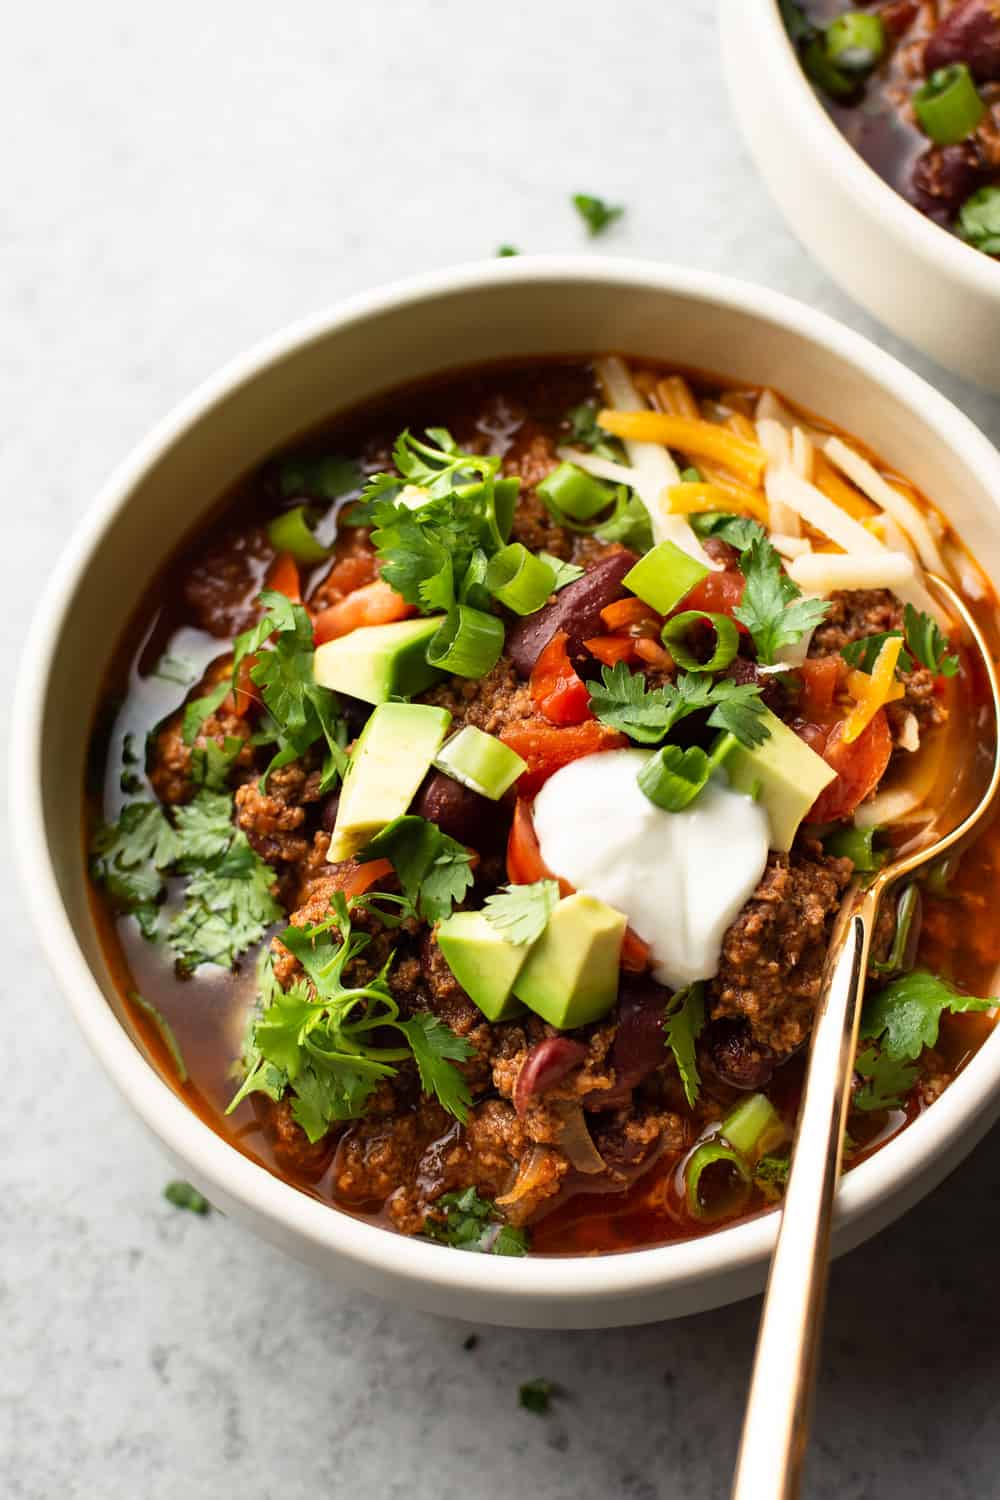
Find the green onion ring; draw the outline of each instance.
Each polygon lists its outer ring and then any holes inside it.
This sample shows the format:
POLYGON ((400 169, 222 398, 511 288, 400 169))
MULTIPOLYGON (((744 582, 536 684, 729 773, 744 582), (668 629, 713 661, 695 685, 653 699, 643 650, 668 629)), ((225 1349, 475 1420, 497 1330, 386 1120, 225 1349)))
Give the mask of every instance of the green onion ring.
POLYGON ((927 136, 935 143, 941 145, 957 144, 967 138, 986 114, 986 106, 975 85, 968 67, 965 63, 955 63, 935 71, 920 89, 913 94, 913 106, 919 122, 927 136))
MULTIPOLYGON (((685 1168, 686 1207, 692 1216, 704 1222, 712 1222, 737 1215, 747 1203, 751 1188, 751 1176, 745 1161, 738 1153, 718 1139, 712 1139, 697 1147, 690 1157, 685 1168), (701 1181, 706 1169, 727 1165, 729 1180, 720 1201, 712 1205, 701 1193, 701 1181)), ((713 1172, 711 1176, 719 1176, 719 1172, 713 1172)))
POLYGON ((678 665, 684 670, 699 673, 711 673, 723 670, 737 655, 739 640, 737 627, 727 615, 694 610, 677 614, 667 621, 661 632, 661 640, 678 665), (696 658, 687 645, 688 634, 696 621, 707 621, 715 633, 716 645, 712 657, 703 662, 696 658))
POLYGON ((485 583, 488 590, 502 603, 519 615, 524 616, 535 612, 544 605, 553 591, 555 580, 555 574, 552 567, 517 541, 503 548, 491 558, 486 570, 485 583))
POLYGON ((499 659, 504 644, 504 628, 501 620, 496 616, 460 603, 452 609, 428 643, 426 658, 430 665, 454 675, 477 679, 489 672, 499 659))
POLYGON ((303 504, 280 514, 269 523, 267 528, 269 539, 277 551, 289 553, 297 562, 307 565, 317 564, 328 559, 332 551, 318 541, 309 523, 309 509, 303 504))

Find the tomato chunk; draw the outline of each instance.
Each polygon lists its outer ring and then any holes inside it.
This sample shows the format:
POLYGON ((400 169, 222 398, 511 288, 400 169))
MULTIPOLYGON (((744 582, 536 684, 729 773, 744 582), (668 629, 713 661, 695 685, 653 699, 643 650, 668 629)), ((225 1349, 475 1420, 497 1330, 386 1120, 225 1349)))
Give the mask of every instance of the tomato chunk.
POLYGON ((567 648, 568 634, 564 631, 558 631, 543 649, 531 673, 529 688, 532 700, 540 713, 552 723, 558 725, 574 725, 592 717, 589 706, 589 691, 570 661, 567 648))
POLYGON ((329 606, 371 582, 377 577, 376 554, 369 548, 361 548, 346 553, 336 560, 321 582, 317 591, 329 606))
POLYGON ((410 605, 383 580, 377 579, 372 582, 354 590, 336 603, 321 611, 314 619, 314 639, 317 646, 342 636, 359 627, 386 624, 406 619, 417 613, 415 607, 410 605))
POLYGON ((601 610, 601 617, 610 632, 619 632, 631 626, 646 625, 656 626, 657 633, 663 620, 652 608, 636 597, 631 596, 615 601, 601 610))
POLYGON ((590 754, 627 747, 627 737, 592 718, 578 725, 557 727, 540 718, 508 725, 498 737, 525 760, 528 768, 518 781, 518 791, 531 797, 553 773, 574 760, 590 754))
POLYGON ((802 682, 802 690, 799 702, 799 710, 805 719, 818 723, 829 722, 833 714, 834 696, 842 673, 843 659, 836 655, 817 658, 807 658, 798 669, 802 682))
MULTIPOLYGON (((733 616, 733 611, 742 598, 746 582, 742 574, 733 568, 709 573, 692 588, 677 607, 678 611, 696 610, 711 613, 718 613, 733 616)), ((737 627, 742 633, 746 633, 746 627, 737 619, 737 627)))
POLYGON ((265 586, 286 596, 294 603, 301 603, 301 590, 297 563, 290 553, 280 553, 275 558, 268 571, 265 586))
POLYGON ((584 640, 584 646, 596 659, 607 665, 611 666, 620 661, 630 661, 636 658, 638 641, 634 637, 618 635, 610 635, 584 640))
POLYGON ((885 710, 880 708, 857 740, 849 742, 842 739, 844 720, 838 721, 829 733, 821 753, 828 764, 837 771, 837 778, 821 793, 805 820, 812 823, 836 821, 850 816, 862 801, 874 791, 885 771, 892 752, 892 738, 885 710))

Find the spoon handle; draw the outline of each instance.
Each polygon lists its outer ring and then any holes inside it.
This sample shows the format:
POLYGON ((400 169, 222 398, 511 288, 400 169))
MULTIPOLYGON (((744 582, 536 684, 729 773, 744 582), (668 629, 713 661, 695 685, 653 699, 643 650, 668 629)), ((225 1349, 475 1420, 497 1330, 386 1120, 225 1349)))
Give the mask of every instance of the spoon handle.
POLYGON ((873 893, 856 890, 848 894, 830 949, 814 1030, 790 1174, 761 1317, 754 1364, 731 1500, 792 1500, 798 1496, 809 1428, 826 1285, 832 1214, 840 1167, 863 985, 875 905, 873 893))

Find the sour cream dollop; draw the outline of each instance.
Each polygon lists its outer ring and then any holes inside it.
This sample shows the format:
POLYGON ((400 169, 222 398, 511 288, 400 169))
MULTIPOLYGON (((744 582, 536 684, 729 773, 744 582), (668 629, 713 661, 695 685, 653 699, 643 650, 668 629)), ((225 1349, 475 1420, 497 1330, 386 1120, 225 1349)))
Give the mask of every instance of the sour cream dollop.
POLYGON ((723 936, 760 881, 767 859, 770 831, 766 811, 750 798, 731 789, 720 776, 712 780, 687 809, 673 814, 657 808, 638 787, 637 776, 650 753, 639 750, 618 750, 583 757, 558 770, 540 789, 534 805, 534 822, 543 861, 553 873, 625 914, 633 930, 650 946, 656 980, 673 989, 717 974, 723 936))

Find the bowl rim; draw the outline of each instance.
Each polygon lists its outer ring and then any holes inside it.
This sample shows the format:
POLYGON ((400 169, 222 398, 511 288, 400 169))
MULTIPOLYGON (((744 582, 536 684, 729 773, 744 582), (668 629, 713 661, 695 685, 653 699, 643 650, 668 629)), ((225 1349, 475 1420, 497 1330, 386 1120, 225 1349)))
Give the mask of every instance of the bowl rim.
MULTIPOLYGON (((745 1271, 762 1263, 774 1246, 778 1218, 773 1212, 696 1239, 608 1255, 508 1258, 451 1254, 447 1248, 387 1231, 314 1199, 239 1152, 206 1124, 162 1078, 121 1025, 95 979, 62 901, 46 836, 42 789, 43 727, 54 644, 64 628, 69 604, 96 551, 148 471, 187 429, 264 371, 359 322, 441 296, 468 295, 506 285, 570 283, 674 295, 746 315, 804 338, 854 366, 859 377, 879 385, 962 454, 1000 503, 1000 456, 971 420, 902 363, 825 314, 767 288, 715 273, 647 261, 588 255, 508 258, 433 271, 358 294, 285 327, 230 360, 160 421, 115 470, 73 532, 38 603, 24 646, 13 706, 9 787, 12 830, 22 889, 43 953, 90 1047, 138 1115, 203 1186, 297 1239, 402 1286, 477 1294, 487 1303, 567 1305, 612 1296, 633 1299, 745 1271)), ((1000 1035, 993 1036, 933 1106, 894 1140, 844 1178, 838 1197, 838 1227, 877 1211, 890 1192, 901 1194, 966 1133, 971 1134, 1000 1078, 1000 1035)))
MULTIPOLYGON (((942 266, 969 289, 1000 301, 1000 264, 928 218, 880 176, 837 127, 806 76, 782 20, 778 0, 759 0, 758 9, 765 27, 762 44, 766 51, 765 68, 769 62, 780 72, 779 89, 783 80, 796 118, 787 122, 793 133, 804 132, 815 152, 827 156, 831 170, 839 177, 861 210, 869 217, 878 219, 899 245, 902 253, 916 255, 939 271, 942 266)), ((747 0, 723 0, 719 21, 725 26, 727 4, 744 4, 747 0)))

